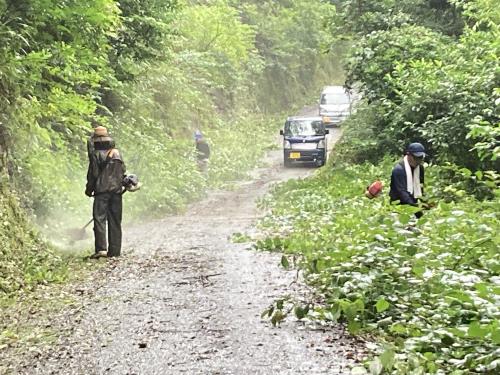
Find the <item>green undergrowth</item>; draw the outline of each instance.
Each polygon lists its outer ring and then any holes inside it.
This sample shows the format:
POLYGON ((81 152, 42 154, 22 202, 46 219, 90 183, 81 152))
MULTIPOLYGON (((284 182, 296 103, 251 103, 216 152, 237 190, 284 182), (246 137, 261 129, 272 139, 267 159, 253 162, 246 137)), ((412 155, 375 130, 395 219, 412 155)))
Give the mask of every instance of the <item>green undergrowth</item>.
POLYGON ((272 134, 277 132, 279 124, 278 117, 249 115, 245 118, 238 118, 229 123, 221 122, 202 132, 210 145, 211 153, 206 173, 200 171, 197 166, 194 143, 191 133, 188 137, 170 138, 159 138, 155 141, 154 136, 143 145, 137 145, 132 138, 122 134, 117 135, 124 137, 124 152, 128 158, 127 165, 128 171, 138 174, 142 182, 141 191, 127 197, 126 218, 132 221, 152 214, 159 215, 178 211, 203 196, 208 189, 219 188, 231 182, 245 177, 250 170, 259 164, 266 150, 274 147, 272 134))
POLYGON ((4 191, 0 196, 0 323, 0 369, 0 373, 4 372, 2 356, 9 349, 24 351, 52 341, 58 336, 58 327, 52 325, 53 316, 70 303, 74 303, 74 298, 62 290, 65 283, 83 278, 92 270, 100 267, 106 263, 93 262, 83 259, 81 254, 67 252, 63 253, 55 249, 48 243, 42 240, 40 235, 29 221, 26 214, 20 207, 18 198, 4 191))
POLYGON ((0 196, 0 223, 2 227, 0 231, 0 298, 4 295, 22 288, 28 290, 40 283, 57 282, 65 278, 64 260, 54 252, 47 243, 41 240, 39 234, 33 229, 24 212, 20 209, 18 200, 12 194, 4 192, 0 196))
MULTIPOLYGON (((253 116, 233 122, 230 127, 223 123, 205 132, 206 137, 211 146, 212 153, 206 175, 198 170, 194 150, 194 142, 190 137, 169 138, 142 135, 143 143, 131 145, 132 137, 116 132, 117 141, 123 140, 123 151, 128 171, 139 174, 142 184, 141 190, 133 194, 129 193, 124 196, 124 214, 128 222, 146 220, 152 217, 180 211, 188 204, 200 199, 208 189, 222 187, 235 180, 245 178, 248 171, 259 164, 265 151, 273 147, 271 134, 275 133, 279 123, 276 119, 253 116)), ((83 226, 91 217, 92 201, 83 194, 85 171, 86 166, 82 165, 69 173, 81 172, 80 179, 73 178, 61 179, 65 184, 50 185, 51 174, 49 169, 45 182, 46 194, 40 194, 48 199, 43 203, 51 214, 40 222, 44 236, 35 230, 27 215, 20 207, 20 200, 10 193, 0 195, 0 239, 1 245, 0 272, 0 292, 7 297, 21 289, 28 291, 38 284, 60 283, 67 280, 70 266, 80 268, 83 256, 90 252, 91 224, 87 229, 87 241, 71 243, 76 228, 83 226), (43 237, 50 239, 44 242, 43 237)), ((58 163, 47 164, 57 169, 58 163)))
MULTIPOLYGON (((200 171, 197 166, 194 141, 192 134, 174 137, 169 136, 159 130, 151 129, 140 135, 121 132, 119 126, 113 133, 126 164, 128 173, 138 174, 142 187, 138 192, 124 194, 124 222, 137 222, 181 211, 189 204, 202 198, 207 190, 224 187, 237 180, 246 178, 247 173, 260 163, 265 152, 276 146, 273 140, 281 121, 277 117, 256 115, 249 115, 245 118, 236 119, 230 123, 215 124, 209 129, 202 131, 211 147, 211 154, 206 172, 200 171)), ((45 215, 40 216, 37 221, 45 235, 60 248, 69 241, 64 235, 74 227, 82 226, 90 219, 92 210, 92 200, 83 194, 86 172, 86 163, 82 162, 74 169, 62 170, 67 174, 64 179, 59 174, 58 181, 64 181, 64 184, 52 183, 53 176, 60 172, 60 165, 55 154, 53 162, 48 162, 47 168, 52 168, 38 185, 46 190, 42 195, 47 199, 39 204, 44 206, 45 215)))
MULTIPOLYGON (((381 355, 366 365, 371 373, 423 374, 428 373, 452 374, 495 373, 500 367, 500 262, 498 256, 500 240, 500 192, 494 188, 496 175, 490 172, 491 199, 479 201, 464 191, 462 182, 446 182, 440 177, 447 173, 444 167, 428 166, 426 173, 427 196, 431 207, 417 222, 413 214, 419 208, 391 205, 387 196, 390 172, 395 161, 386 159, 379 165, 336 165, 326 167, 314 177, 303 180, 293 180, 278 186, 262 202, 271 212, 260 224, 266 236, 255 243, 258 249, 283 252, 282 265, 287 268, 294 266, 304 271, 306 282, 316 287, 317 296, 308 301, 281 300, 264 312, 276 324, 293 311, 298 318, 307 317, 331 322, 345 321, 351 333, 377 335, 381 343, 376 351, 381 355), (384 196, 370 201, 362 192, 377 177, 384 182, 384 196)), ((365 373, 364 369, 358 368, 359 373, 365 373)))
MULTIPOLYGON (((36 284, 32 283, 20 289, 9 292, 1 291, 0 296, 0 373, 10 373, 9 366, 15 363, 15 355, 24 355, 30 352, 35 353, 46 345, 50 346, 60 338, 62 333, 61 328, 56 319, 61 317, 62 311, 78 311, 81 307, 81 303, 72 290, 67 288, 67 283, 80 281, 88 278, 90 273, 104 266, 107 262, 100 262, 84 260, 80 256, 64 254, 54 258, 59 261, 52 261, 51 273, 58 278, 38 280, 36 284)), ((48 267, 48 262, 46 261, 43 267, 48 267)))
MULTIPOLYGON (((81 257, 77 258, 68 254, 61 254, 41 239, 40 234, 35 230, 20 207, 18 198, 11 194, 4 191, 0 196, 0 220, 1 224, 0 239, 0 352, 12 345, 30 344, 47 340, 50 336, 49 326, 32 326, 22 323, 38 313, 43 306, 45 310, 62 303, 62 299, 52 298, 42 298, 45 294, 43 290, 52 284, 61 284, 75 277, 80 269, 81 257)), ((46 321, 50 321, 50 317, 46 317, 46 321)))
MULTIPOLYGON (((73 189, 69 186, 56 187, 60 191, 51 191, 50 195, 59 195, 60 200, 54 199, 53 203, 60 213, 58 217, 45 221, 44 231, 53 241, 44 241, 20 206, 19 199, 9 193, 0 195, 0 241, 2 245, 0 249, 0 349, 22 350, 48 344, 58 335, 57 328, 50 325, 50 315, 74 302, 71 294, 62 292, 62 284, 87 277, 91 271, 105 263, 87 261, 81 256, 90 253, 90 242, 83 242, 83 248, 76 251, 63 250, 71 246, 64 230, 69 226, 83 225, 85 212, 91 217, 91 205, 78 188, 81 180, 68 180, 68 184, 74 184, 73 189), (62 249, 54 249, 54 244, 62 249)), ((194 143, 192 139, 171 139, 163 144, 151 137, 144 145, 135 145, 133 155, 128 150, 127 137, 123 137, 125 154, 128 170, 139 174, 143 185, 139 192, 125 196, 124 210, 129 221, 182 210, 187 204, 201 198, 207 189, 224 187, 235 180, 245 178, 248 171, 259 164, 265 151, 274 147, 272 134, 277 132, 278 121, 272 118, 267 119, 254 117, 244 121, 234 122, 231 127, 217 126, 204 133, 211 146, 212 153, 206 175, 198 170, 194 153, 194 143)))

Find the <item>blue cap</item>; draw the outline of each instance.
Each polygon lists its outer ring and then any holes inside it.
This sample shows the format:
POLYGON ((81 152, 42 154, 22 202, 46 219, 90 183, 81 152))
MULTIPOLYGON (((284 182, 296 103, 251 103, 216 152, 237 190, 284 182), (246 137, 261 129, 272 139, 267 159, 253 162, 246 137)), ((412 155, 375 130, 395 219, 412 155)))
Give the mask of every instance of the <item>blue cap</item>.
POLYGON ((425 157, 425 150, 424 146, 420 143, 415 143, 417 142, 409 144, 406 151, 414 156, 418 158, 425 157))
POLYGON ((196 130, 194 134, 194 136, 195 140, 199 140, 203 138, 203 136, 200 130, 196 130))

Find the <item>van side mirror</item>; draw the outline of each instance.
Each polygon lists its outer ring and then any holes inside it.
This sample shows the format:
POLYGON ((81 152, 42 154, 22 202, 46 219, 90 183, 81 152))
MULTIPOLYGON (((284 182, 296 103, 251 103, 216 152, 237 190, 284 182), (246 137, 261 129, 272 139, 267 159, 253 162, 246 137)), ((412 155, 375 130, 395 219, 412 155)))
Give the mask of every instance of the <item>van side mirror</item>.
POLYGON ((328 134, 329 134, 329 130, 327 128, 325 131, 325 135, 328 134))
POLYGON ((284 134, 283 130, 280 130, 280 135, 284 135, 284 134))

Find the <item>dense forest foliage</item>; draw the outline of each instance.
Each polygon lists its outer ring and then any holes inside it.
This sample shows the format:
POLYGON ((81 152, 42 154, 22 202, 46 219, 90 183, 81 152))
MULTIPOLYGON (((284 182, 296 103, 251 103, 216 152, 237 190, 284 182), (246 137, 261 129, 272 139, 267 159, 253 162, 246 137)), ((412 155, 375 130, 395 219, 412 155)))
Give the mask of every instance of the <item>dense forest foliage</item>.
MULTIPOLYGON (((277 115, 306 102, 334 77, 341 83, 338 55, 322 53, 330 47, 331 35, 322 27, 335 12, 332 5, 319 0, 268 1, 98 0, 83 1, 31 0, 0 0, 0 150, 3 200, 1 210, 6 228, 16 226, 20 206, 47 232, 64 246, 64 225, 84 224, 91 212, 89 199, 83 195, 87 163, 86 142, 93 126, 100 124, 108 127, 124 157, 128 170, 139 175, 143 186, 140 193, 127 195, 125 213, 129 219, 142 220, 148 216, 176 210, 202 195, 205 188, 238 178, 259 161, 263 151, 270 146, 270 134, 276 131, 277 115), (207 177, 196 169, 193 135, 194 129, 201 129, 213 148, 207 177)), ((36 246, 28 246, 33 236, 24 239, 2 228, 2 235, 11 239, 2 250, 0 261, 4 278, 3 290, 15 289, 24 284, 24 262, 32 262, 26 254, 43 252, 36 246)), ((47 276, 40 271, 40 280, 47 276)))
POLYGON ((347 85, 361 92, 363 97, 355 113, 343 125, 343 138, 335 150, 329 166, 311 179, 289 182, 279 187, 263 202, 272 212, 262 223, 265 237, 257 241, 257 248, 283 251, 282 267, 296 266, 304 272, 305 280, 315 287, 316 295, 309 300, 297 301, 287 297, 274 303, 265 313, 275 325, 292 312, 299 320, 305 317, 330 322, 344 321, 351 333, 376 338, 375 357, 352 373, 439 374, 499 373, 500 305, 499 301, 500 195, 499 159, 500 155, 499 95, 500 9, 493 0, 447 1, 352 1, 337 2, 339 10, 330 25, 337 37, 352 40, 352 46, 345 60, 347 85), (362 193, 375 178, 388 187, 392 168, 409 142, 422 142, 428 151, 424 203, 419 207, 392 205, 386 195, 369 201, 362 193), (416 220, 413 213, 423 209, 423 217, 416 220))
POLYGON ((381 2, 390 8, 381 7, 380 2, 346 2, 346 22, 350 25, 349 30, 358 30, 356 41, 347 58, 348 84, 359 83, 367 104, 361 109, 366 115, 363 152, 370 158, 384 155, 383 149, 394 153, 401 152, 409 139, 423 142, 433 159, 440 162, 449 162, 472 169, 499 169, 500 147, 498 141, 498 115, 499 93, 498 60, 500 12, 493 1, 420 1, 420 7, 412 1, 381 2), (365 4, 358 17, 353 18, 347 15, 355 4, 365 4), (374 9, 369 5, 373 3, 379 4, 374 9))
POLYGON ((377 337, 376 357, 355 373, 497 373, 500 364, 499 281, 500 212, 499 171, 500 156, 499 89, 500 9, 495 0, 199 0, 0 0, 0 284, 3 295, 42 282, 59 281, 62 261, 32 228, 31 221, 60 236, 64 222, 82 222, 91 209, 83 193, 86 164, 86 141, 93 125, 102 124, 109 128, 123 154, 129 171, 139 174, 144 186, 140 192, 127 196, 125 210, 131 218, 174 211, 202 195, 204 190, 241 176, 245 170, 256 165, 276 129, 278 116, 313 99, 323 84, 344 84, 362 95, 356 111, 343 125, 343 138, 329 165, 311 179, 290 182, 276 188, 274 195, 263 202, 273 211, 263 224, 268 237, 257 241, 258 248, 283 251, 282 266, 294 265, 304 270, 306 281, 316 287, 317 295, 308 301, 279 301, 266 312, 276 325, 292 310, 297 317, 345 322, 352 333, 377 337), (417 223, 412 217, 416 207, 394 207, 385 197, 374 200, 363 198, 363 189, 377 177, 387 186, 392 166, 410 140, 422 142, 428 151, 426 198, 431 208, 417 223), (214 150, 207 177, 197 171, 192 136, 194 129, 202 129, 214 150), (344 74, 339 69, 339 52, 345 49, 344 74))

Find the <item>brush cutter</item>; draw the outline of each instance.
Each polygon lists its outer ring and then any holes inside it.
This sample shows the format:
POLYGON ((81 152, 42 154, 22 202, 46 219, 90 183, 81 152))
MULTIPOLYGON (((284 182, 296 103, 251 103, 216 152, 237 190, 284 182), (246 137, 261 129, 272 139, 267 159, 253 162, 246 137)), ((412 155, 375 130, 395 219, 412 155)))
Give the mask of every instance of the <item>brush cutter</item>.
POLYGON ((67 233, 70 238, 70 243, 74 245, 74 242, 83 240, 87 237, 86 228, 94 221, 93 217, 90 221, 81 228, 72 228, 67 230, 67 233))
MULTIPOLYGON (((81 228, 72 228, 67 230, 67 234, 70 238, 70 244, 74 244, 74 242, 83 240, 87 237, 86 228, 95 220, 93 218, 81 228)), ((123 186, 126 188, 121 192, 122 196, 126 191, 134 192, 140 189, 141 185, 139 181, 137 176, 132 174, 125 177, 123 181, 123 186)))

